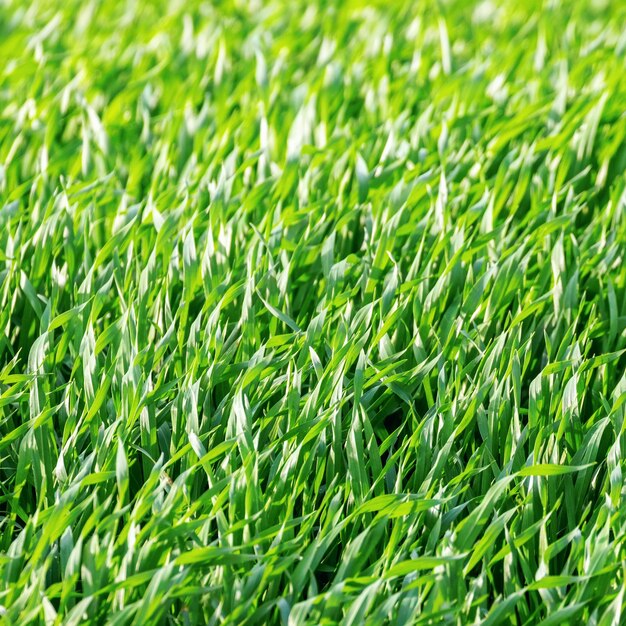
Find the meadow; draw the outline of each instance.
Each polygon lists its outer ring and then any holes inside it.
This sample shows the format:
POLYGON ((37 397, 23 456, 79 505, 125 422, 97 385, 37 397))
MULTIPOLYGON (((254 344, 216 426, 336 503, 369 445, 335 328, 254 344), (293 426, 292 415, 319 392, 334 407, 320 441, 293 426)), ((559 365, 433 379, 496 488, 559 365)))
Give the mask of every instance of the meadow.
POLYGON ((618 625, 625 623, 626 499, 626 5, 618 0, 423 0, 221 0, 0 0, 0 623, 53 625, 434 624, 618 625))

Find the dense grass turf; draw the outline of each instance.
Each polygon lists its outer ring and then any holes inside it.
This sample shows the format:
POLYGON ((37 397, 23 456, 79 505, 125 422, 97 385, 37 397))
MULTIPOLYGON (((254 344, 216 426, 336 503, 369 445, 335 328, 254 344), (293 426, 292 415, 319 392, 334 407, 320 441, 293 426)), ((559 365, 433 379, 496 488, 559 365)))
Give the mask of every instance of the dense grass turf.
POLYGON ((2 0, 0 10, 0 599, 6 623, 215 624, 617 624, 623 621, 626 520, 623 468, 626 445, 626 156, 625 5, 617 1, 427 2, 228 1, 211 3, 118 0, 2 0))

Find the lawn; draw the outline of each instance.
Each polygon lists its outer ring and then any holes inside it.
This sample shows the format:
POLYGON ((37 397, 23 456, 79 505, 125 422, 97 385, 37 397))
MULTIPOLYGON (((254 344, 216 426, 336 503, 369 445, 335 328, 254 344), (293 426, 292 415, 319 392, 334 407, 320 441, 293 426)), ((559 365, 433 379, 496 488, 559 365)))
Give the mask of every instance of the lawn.
POLYGON ((384 0, 0 0, 0 616, 1 624, 220 625, 504 624, 617 626, 626 622, 626 157, 626 5, 618 0, 434 1, 384 0))

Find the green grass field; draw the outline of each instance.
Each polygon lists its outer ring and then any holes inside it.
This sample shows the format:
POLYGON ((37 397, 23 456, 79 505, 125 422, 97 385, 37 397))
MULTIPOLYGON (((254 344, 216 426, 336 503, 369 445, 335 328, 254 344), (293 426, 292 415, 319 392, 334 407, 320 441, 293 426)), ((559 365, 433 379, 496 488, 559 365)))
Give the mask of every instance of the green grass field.
POLYGON ((626 4, 617 0, 471 1, 243 0, 0 0, 0 611, 2 624, 264 625, 499 624, 616 626, 626 623, 626 173, 626 4))

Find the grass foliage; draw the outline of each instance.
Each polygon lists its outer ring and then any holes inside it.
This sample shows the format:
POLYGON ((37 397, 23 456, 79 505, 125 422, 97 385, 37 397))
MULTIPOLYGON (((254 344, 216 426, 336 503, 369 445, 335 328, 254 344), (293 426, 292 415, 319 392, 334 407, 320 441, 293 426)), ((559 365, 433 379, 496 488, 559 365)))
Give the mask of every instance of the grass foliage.
POLYGON ((626 6, 618 0, 489 2, 329 1, 4 0, 0 1, 0 603, 6 624, 281 624, 615 624, 624 623, 626 395, 626 81, 626 6))

